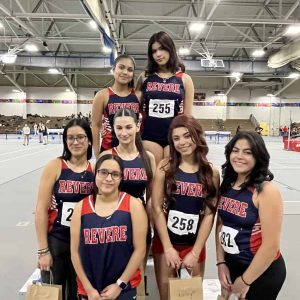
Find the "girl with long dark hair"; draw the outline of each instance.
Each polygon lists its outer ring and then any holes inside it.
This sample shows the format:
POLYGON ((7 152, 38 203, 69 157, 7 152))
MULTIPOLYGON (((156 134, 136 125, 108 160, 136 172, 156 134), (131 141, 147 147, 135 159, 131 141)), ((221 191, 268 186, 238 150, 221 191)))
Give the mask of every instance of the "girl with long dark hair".
POLYGON ((205 263, 205 243, 212 229, 216 207, 219 182, 219 173, 207 159, 208 148, 204 136, 203 129, 197 120, 190 116, 180 115, 172 121, 169 132, 170 157, 161 161, 156 170, 153 185, 152 201, 153 205, 153 218, 155 225, 155 232, 153 240, 153 252, 155 271, 161 300, 168 299, 168 278, 177 276, 175 269, 186 268, 195 276, 199 275, 203 278, 205 263))

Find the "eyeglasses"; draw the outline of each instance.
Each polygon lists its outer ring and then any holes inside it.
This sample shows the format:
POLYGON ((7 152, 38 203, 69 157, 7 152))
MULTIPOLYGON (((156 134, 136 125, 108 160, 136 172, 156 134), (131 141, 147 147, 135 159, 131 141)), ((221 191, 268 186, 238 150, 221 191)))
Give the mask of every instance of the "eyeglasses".
POLYGON ((99 169, 98 168, 97 173, 100 178, 108 178, 106 177, 110 174, 112 179, 114 180, 118 180, 122 178, 122 176, 121 172, 116 171, 110 172, 106 169, 99 169))
POLYGON ((66 138, 67 142, 72 143, 76 142, 75 141, 75 139, 78 143, 82 143, 86 140, 87 136, 83 134, 81 134, 76 136, 68 135, 66 138))

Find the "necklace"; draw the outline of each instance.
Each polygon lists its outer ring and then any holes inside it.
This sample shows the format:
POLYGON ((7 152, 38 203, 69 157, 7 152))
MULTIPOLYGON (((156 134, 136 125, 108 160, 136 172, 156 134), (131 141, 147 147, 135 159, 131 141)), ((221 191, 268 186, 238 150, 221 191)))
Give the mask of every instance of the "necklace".
POLYGON ((168 78, 161 78, 163 79, 163 83, 166 83, 167 79, 168 78))

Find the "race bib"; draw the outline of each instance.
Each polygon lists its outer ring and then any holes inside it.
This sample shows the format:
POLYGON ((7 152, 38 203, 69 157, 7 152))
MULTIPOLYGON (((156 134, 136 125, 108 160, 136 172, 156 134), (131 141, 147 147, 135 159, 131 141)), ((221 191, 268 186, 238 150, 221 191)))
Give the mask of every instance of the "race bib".
POLYGON ((240 252, 238 247, 235 241, 235 238, 239 231, 230 227, 226 226, 223 225, 219 234, 219 239, 222 246, 225 252, 231 254, 239 254, 240 252))
POLYGON ((189 214, 188 214, 174 210, 170 210, 168 216, 167 226, 170 231, 177 235, 181 235, 196 234, 197 229, 199 220, 199 215, 189 214))
POLYGON ((67 226, 70 227, 71 218, 73 214, 74 208, 76 204, 76 202, 64 202, 62 208, 61 225, 67 226))
POLYGON ((174 117, 174 105, 175 101, 174 100, 162 99, 150 99, 149 104, 149 115, 150 117, 163 118, 169 118, 174 117))

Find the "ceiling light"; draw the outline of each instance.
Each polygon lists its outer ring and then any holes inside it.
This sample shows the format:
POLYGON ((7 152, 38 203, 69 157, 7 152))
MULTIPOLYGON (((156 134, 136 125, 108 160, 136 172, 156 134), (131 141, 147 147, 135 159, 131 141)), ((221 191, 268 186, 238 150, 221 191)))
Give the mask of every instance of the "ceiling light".
POLYGON ((300 33, 300 25, 292 25, 288 27, 285 33, 287 35, 296 35, 300 33))
POLYGON ((13 53, 6 53, 1 56, 1 61, 5 64, 12 64, 16 61, 17 57, 17 55, 13 53))
POLYGON ((90 27, 94 29, 97 29, 98 28, 97 24, 94 20, 90 20, 89 23, 90 27))
POLYGON ((295 72, 291 73, 290 73, 288 77, 291 78, 296 79, 300 77, 300 74, 295 72))
POLYGON ((4 28, 4 26, 2 22, 0 22, 0 29, 4 28))
POLYGON ((271 97, 275 97, 274 96, 273 94, 267 94, 267 96, 271 97))
POLYGON ((108 54, 112 52, 112 49, 108 47, 104 46, 103 45, 102 51, 103 49, 103 52, 108 54))
POLYGON ((186 47, 180 47, 178 51, 179 55, 189 55, 190 53, 190 49, 186 47))
POLYGON ((26 51, 31 52, 37 52, 39 50, 37 46, 34 44, 26 44, 24 48, 25 48, 26 51))
POLYGON ((15 93, 20 93, 21 91, 17 89, 13 89, 12 92, 15 93))
POLYGON ((55 68, 49 68, 48 71, 48 73, 53 74, 60 74, 60 72, 55 68))
POLYGON ((252 56, 257 57, 262 57, 265 53, 266 52, 262 49, 257 49, 253 51, 252 56))
POLYGON ((68 88, 67 87, 65 91, 67 92, 69 92, 72 91, 68 88))
POLYGON ((191 24, 190 22, 189 29, 190 31, 194 33, 199 33, 204 29, 205 25, 205 23, 201 22, 192 22, 191 24))

